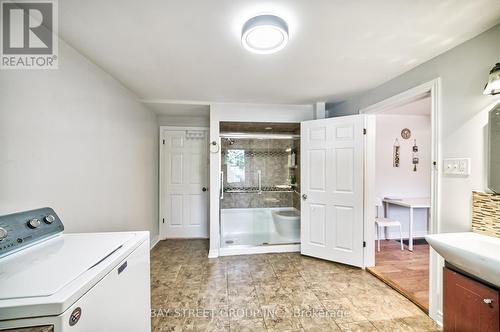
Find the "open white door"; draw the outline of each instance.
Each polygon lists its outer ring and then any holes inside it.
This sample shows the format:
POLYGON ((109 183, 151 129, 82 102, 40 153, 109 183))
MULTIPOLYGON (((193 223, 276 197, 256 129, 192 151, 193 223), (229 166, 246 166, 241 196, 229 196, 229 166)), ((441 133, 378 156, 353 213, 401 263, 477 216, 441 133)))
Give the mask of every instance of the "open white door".
POLYGON ((364 115, 356 115, 301 122, 301 190, 302 194, 301 215, 301 250, 302 254, 355 266, 363 266, 363 229, 364 185, 364 127, 365 119, 364 115))

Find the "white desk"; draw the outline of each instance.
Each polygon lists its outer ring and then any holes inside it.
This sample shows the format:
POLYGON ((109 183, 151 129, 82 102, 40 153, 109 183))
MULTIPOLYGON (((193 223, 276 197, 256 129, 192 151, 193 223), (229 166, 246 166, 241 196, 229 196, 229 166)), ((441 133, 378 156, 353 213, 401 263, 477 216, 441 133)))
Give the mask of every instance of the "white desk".
POLYGON ((414 209, 427 209, 427 223, 429 226, 429 214, 431 205, 430 198, 404 198, 399 200, 384 199, 384 213, 385 217, 388 217, 389 207, 391 205, 396 205, 404 207, 409 208, 409 250, 413 252, 413 223, 414 209))

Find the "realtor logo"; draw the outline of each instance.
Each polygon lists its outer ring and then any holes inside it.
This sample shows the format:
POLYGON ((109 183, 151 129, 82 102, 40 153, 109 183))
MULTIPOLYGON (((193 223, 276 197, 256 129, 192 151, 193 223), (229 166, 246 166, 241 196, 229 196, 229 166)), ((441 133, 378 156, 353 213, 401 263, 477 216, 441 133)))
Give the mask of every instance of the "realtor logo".
POLYGON ((19 1, 1 1, 1 13, 0 17, 2 22, 1 27, 1 69, 57 69, 58 63, 57 48, 58 44, 57 31, 57 14, 55 1, 17 0, 19 1))

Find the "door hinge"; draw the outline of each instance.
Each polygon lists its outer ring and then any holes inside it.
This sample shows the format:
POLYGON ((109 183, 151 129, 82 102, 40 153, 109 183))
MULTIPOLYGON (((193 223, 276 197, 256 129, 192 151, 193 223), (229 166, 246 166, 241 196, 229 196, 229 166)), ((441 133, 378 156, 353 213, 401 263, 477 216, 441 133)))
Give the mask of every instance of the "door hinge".
POLYGON ((366 247, 366 241, 363 241, 363 247, 366 247))
POLYGON ((162 223, 165 223, 165 218, 163 218, 162 221, 162 223))
POLYGON ((163 139, 162 142, 163 145, 165 145, 165 139, 163 139))
POLYGON ((366 135, 367 133, 367 129, 365 128, 363 128, 363 134, 366 135))

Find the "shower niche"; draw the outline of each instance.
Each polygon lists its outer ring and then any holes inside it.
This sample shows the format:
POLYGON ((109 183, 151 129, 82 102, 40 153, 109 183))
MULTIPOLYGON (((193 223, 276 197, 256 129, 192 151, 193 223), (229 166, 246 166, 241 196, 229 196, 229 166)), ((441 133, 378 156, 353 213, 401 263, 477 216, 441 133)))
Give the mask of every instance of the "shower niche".
POLYGON ((236 123, 220 122, 221 140, 221 181, 220 214, 221 248, 246 248, 282 245, 297 245, 300 241, 300 124, 294 123, 236 123))

